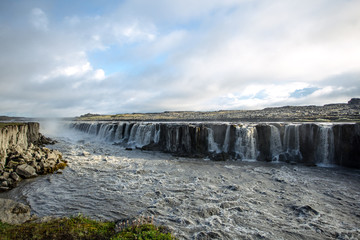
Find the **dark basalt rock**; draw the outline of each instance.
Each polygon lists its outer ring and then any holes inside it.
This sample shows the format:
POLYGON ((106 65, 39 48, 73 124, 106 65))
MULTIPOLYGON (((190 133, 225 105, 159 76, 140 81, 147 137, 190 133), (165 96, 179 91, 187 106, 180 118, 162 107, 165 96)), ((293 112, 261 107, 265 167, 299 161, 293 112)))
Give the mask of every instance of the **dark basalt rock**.
MULTIPOLYGON (((347 167, 360 168, 360 124, 347 124, 289 123, 254 123, 240 124, 218 123, 128 123, 120 122, 116 128, 113 123, 96 123, 103 130, 107 128, 109 132, 107 136, 111 135, 122 146, 133 149, 162 151, 183 157, 206 157, 216 161, 225 161, 230 159, 239 160, 246 159, 262 161, 280 161, 294 164, 301 163, 311 167, 320 164, 335 164, 347 167), (151 141, 133 143, 135 138, 141 141, 146 138, 151 141), (115 134, 113 129, 117 129, 115 134), (131 142, 129 137, 131 134, 131 142)), ((94 130, 94 123, 83 123, 75 122, 72 126, 77 130, 95 134, 90 128, 94 130)))

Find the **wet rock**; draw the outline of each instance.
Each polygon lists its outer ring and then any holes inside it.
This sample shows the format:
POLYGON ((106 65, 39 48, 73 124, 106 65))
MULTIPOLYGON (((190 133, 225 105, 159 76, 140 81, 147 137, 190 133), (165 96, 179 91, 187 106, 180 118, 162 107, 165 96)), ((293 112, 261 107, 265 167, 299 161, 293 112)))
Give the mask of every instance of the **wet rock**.
POLYGON ((211 216, 218 215, 220 214, 220 209, 215 207, 208 207, 206 208, 202 208, 199 213, 199 217, 200 216, 204 218, 207 218, 211 216))
POLYGON ((2 178, 6 180, 7 179, 10 177, 10 173, 8 172, 3 172, 2 177, 2 178))
POLYGON ((22 177, 26 178, 30 178, 35 177, 37 176, 35 168, 32 167, 26 164, 21 164, 23 165, 19 165, 16 169, 16 173, 22 177))
POLYGON ((10 175, 13 180, 17 182, 21 180, 20 176, 15 172, 12 172, 10 175))
POLYGON ((53 160, 57 160, 58 158, 58 157, 54 151, 52 152, 48 152, 47 155, 47 160, 50 160, 48 161, 53 160))
POLYGON ((2 181, 0 185, 2 187, 8 187, 8 185, 9 185, 7 181, 5 180, 6 181, 2 181))
POLYGON ((202 240, 219 239, 223 239, 221 235, 218 233, 214 232, 210 231, 212 232, 201 232, 197 234, 196 233, 195 239, 198 240, 202 240))
POLYGON ((8 187, 1 187, 0 185, 0 192, 4 192, 10 190, 10 188, 8 187))
POLYGON ((306 206, 300 206, 302 207, 296 206, 292 206, 291 208, 295 214, 296 215, 299 217, 303 217, 307 218, 317 216, 315 215, 319 215, 319 212, 314 209, 310 206, 308 205, 304 205, 306 206))
POLYGON ((224 202, 220 204, 220 208, 225 209, 232 208, 236 206, 237 206, 238 203, 236 202, 224 202))
POLYGON ((233 185, 228 185, 230 186, 226 186, 223 188, 233 191, 239 191, 239 186, 233 185))
POLYGON ((82 151, 84 152, 79 153, 78 156, 84 156, 84 157, 92 155, 88 152, 86 151, 82 151))
POLYGON ((11 224, 20 224, 25 222, 29 220, 31 217, 30 211, 31 211, 30 207, 25 205, 21 203, 19 203, 9 199, 0 199, 0 220, 3 222, 11 224))

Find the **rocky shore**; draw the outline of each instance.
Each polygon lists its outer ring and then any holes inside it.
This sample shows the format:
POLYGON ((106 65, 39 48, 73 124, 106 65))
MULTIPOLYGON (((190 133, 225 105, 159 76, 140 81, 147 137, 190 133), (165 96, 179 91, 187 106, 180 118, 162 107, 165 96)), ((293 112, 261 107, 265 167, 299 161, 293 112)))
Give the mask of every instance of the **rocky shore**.
POLYGON ((66 161, 62 159, 62 154, 58 151, 43 147, 43 145, 52 143, 51 139, 44 137, 39 131, 39 123, 30 122, 28 123, 1 123, 0 128, 0 191, 6 191, 12 189, 23 179, 32 178, 44 174, 56 172, 61 173, 61 169, 65 168, 66 164, 66 161))

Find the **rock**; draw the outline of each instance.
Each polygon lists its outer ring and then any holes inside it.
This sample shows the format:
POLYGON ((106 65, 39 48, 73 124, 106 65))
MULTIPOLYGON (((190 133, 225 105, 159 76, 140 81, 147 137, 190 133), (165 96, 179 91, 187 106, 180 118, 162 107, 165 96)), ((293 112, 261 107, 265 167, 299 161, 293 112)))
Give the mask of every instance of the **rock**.
POLYGON ((8 172, 4 172, 2 176, 5 178, 3 179, 6 179, 10 177, 10 173, 8 172))
POLYGON ((48 152, 47 157, 48 160, 55 160, 55 162, 58 158, 57 154, 56 154, 53 152, 48 152))
POLYGON ((230 186, 226 186, 223 188, 233 191, 239 191, 239 186, 233 185, 228 185, 230 186))
POLYGON ((21 224, 31 219, 31 211, 30 207, 21 203, 19 203, 9 199, 0 199, 0 221, 10 224, 21 224))
POLYGON ((199 232, 198 234, 197 232, 195 239, 197 240, 201 240, 218 239, 223 239, 221 235, 219 233, 215 232, 199 232))
POLYGON ((78 154, 80 155, 77 156, 90 156, 90 153, 85 151, 84 151, 78 154))
POLYGON ((220 209, 215 207, 205 207, 207 208, 202 208, 199 213, 199 216, 203 217, 201 218, 206 218, 210 217, 214 215, 219 215, 220 213, 220 209))
POLYGON ((16 169, 16 173, 20 175, 21 177, 28 178, 36 177, 37 176, 35 168, 32 167, 26 164, 21 164, 23 165, 19 165, 16 169))
POLYGON ((17 182, 21 180, 20 176, 15 172, 12 172, 10 175, 12 179, 16 181, 17 182))
POLYGON ((10 190, 10 188, 8 187, 1 187, 0 185, 0 192, 4 192, 10 190))
POLYGON ((2 187, 8 187, 8 185, 9 185, 7 181, 3 181, 0 185, 2 187))
POLYGON ((308 205, 304 205, 306 206, 291 206, 291 208, 298 217, 304 217, 308 218, 309 217, 313 217, 319 215, 319 212, 314 209, 310 206, 308 205))

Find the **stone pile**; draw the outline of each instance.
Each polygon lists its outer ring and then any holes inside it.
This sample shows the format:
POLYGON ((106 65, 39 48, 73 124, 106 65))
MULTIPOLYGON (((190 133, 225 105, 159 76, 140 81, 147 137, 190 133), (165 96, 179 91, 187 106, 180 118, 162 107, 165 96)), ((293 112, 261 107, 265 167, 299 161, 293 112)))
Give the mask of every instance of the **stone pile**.
POLYGON ((23 148, 18 145, 14 145, 10 146, 7 150, 7 158, 6 156, 5 166, 0 166, 0 191, 5 191, 13 188, 23 179, 32 178, 37 176, 56 172, 61 174, 61 169, 64 169, 67 164, 65 160, 62 160, 62 155, 59 151, 55 150, 50 150, 49 148, 36 146, 31 143, 27 148, 23 148))

